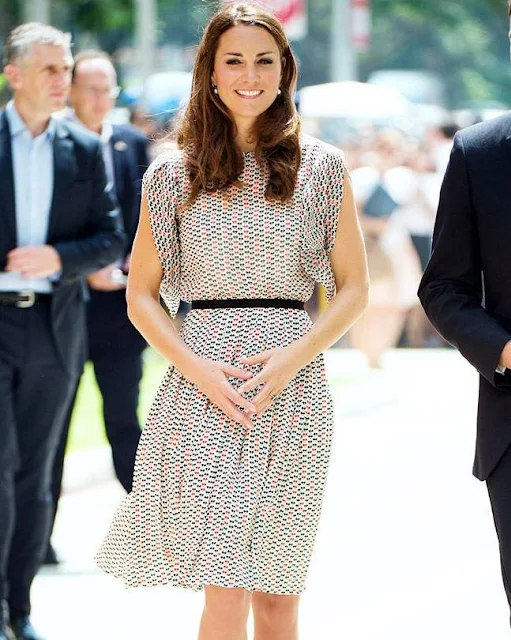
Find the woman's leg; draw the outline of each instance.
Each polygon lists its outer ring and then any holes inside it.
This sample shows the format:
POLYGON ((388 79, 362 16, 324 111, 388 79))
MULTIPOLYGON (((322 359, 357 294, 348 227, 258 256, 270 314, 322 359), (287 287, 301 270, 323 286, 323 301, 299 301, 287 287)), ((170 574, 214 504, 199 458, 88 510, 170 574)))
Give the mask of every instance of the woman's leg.
POLYGON ((205 585, 205 605, 201 621, 198 640, 247 640, 247 621, 251 599, 251 593, 241 588, 226 588, 210 585, 205 585))
POLYGON ((278 595, 259 592, 252 593, 252 605, 254 620, 255 635, 253 640, 298 640, 298 621, 299 595, 278 595))

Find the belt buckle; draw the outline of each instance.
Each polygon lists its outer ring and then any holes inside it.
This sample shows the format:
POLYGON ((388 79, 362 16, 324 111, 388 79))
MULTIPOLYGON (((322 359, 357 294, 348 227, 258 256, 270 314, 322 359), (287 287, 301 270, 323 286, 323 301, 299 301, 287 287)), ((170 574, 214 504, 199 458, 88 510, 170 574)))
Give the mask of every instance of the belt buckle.
POLYGON ((19 295, 26 298, 22 300, 17 300, 15 306, 18 308, 29 308, 35 305, 36 293, 32 290, 24 290, 19 292, 19 295))

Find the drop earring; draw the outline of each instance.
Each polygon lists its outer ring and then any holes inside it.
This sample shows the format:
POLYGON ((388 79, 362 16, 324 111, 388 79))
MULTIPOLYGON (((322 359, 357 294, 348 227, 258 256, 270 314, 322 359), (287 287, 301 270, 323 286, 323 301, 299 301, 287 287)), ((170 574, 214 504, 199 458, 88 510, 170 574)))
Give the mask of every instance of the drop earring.
POLYGON ((218 94, 218 89, 216 85, 213 85, 213 91, 217 96, 218 94))
POLYGON ((277 92, 277 95, 280 96, 282 92, 280 88, 279 88, 277 92))

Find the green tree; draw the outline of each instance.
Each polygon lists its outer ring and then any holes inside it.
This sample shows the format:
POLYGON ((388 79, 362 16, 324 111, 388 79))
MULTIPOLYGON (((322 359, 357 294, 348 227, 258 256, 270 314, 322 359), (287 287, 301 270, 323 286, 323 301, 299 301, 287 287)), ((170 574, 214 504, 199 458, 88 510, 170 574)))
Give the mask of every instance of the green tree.
POLYGON ((361 69, 363 78, 376 69, 400 68, 405 69, 423 69, 439 73, 445 80, 452 106, 459 106, 464 103, 481 103, 495 100, 511 104, 511 84, 510 79, 507 4, 506 0, 469 0, 446 2, 422 0, 373 0, 373 39, 370 51, 361 56, 361 69))

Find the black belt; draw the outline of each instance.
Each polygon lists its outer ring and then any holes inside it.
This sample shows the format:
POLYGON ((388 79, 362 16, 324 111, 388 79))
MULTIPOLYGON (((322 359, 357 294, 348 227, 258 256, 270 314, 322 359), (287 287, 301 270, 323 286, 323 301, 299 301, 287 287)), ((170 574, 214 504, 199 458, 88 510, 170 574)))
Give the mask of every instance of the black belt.
POLYGON ((304 302, 298 300, 276 299, 223 299, 201 300, 193 300, 191 303, 191 309, 228 308, 243 308, 254 307, 277 308, 285 308, 304 309, 304 302))
POLYGON ((47 302, 51 300, 51 294, 47 294, 37 293, 31 290, 24 290, 26 291, 12 292, 6 292, 0 291, 0 305, 5 306, 10 306, 20 308, 29 308, 34 306, 38 302, 47 302))

